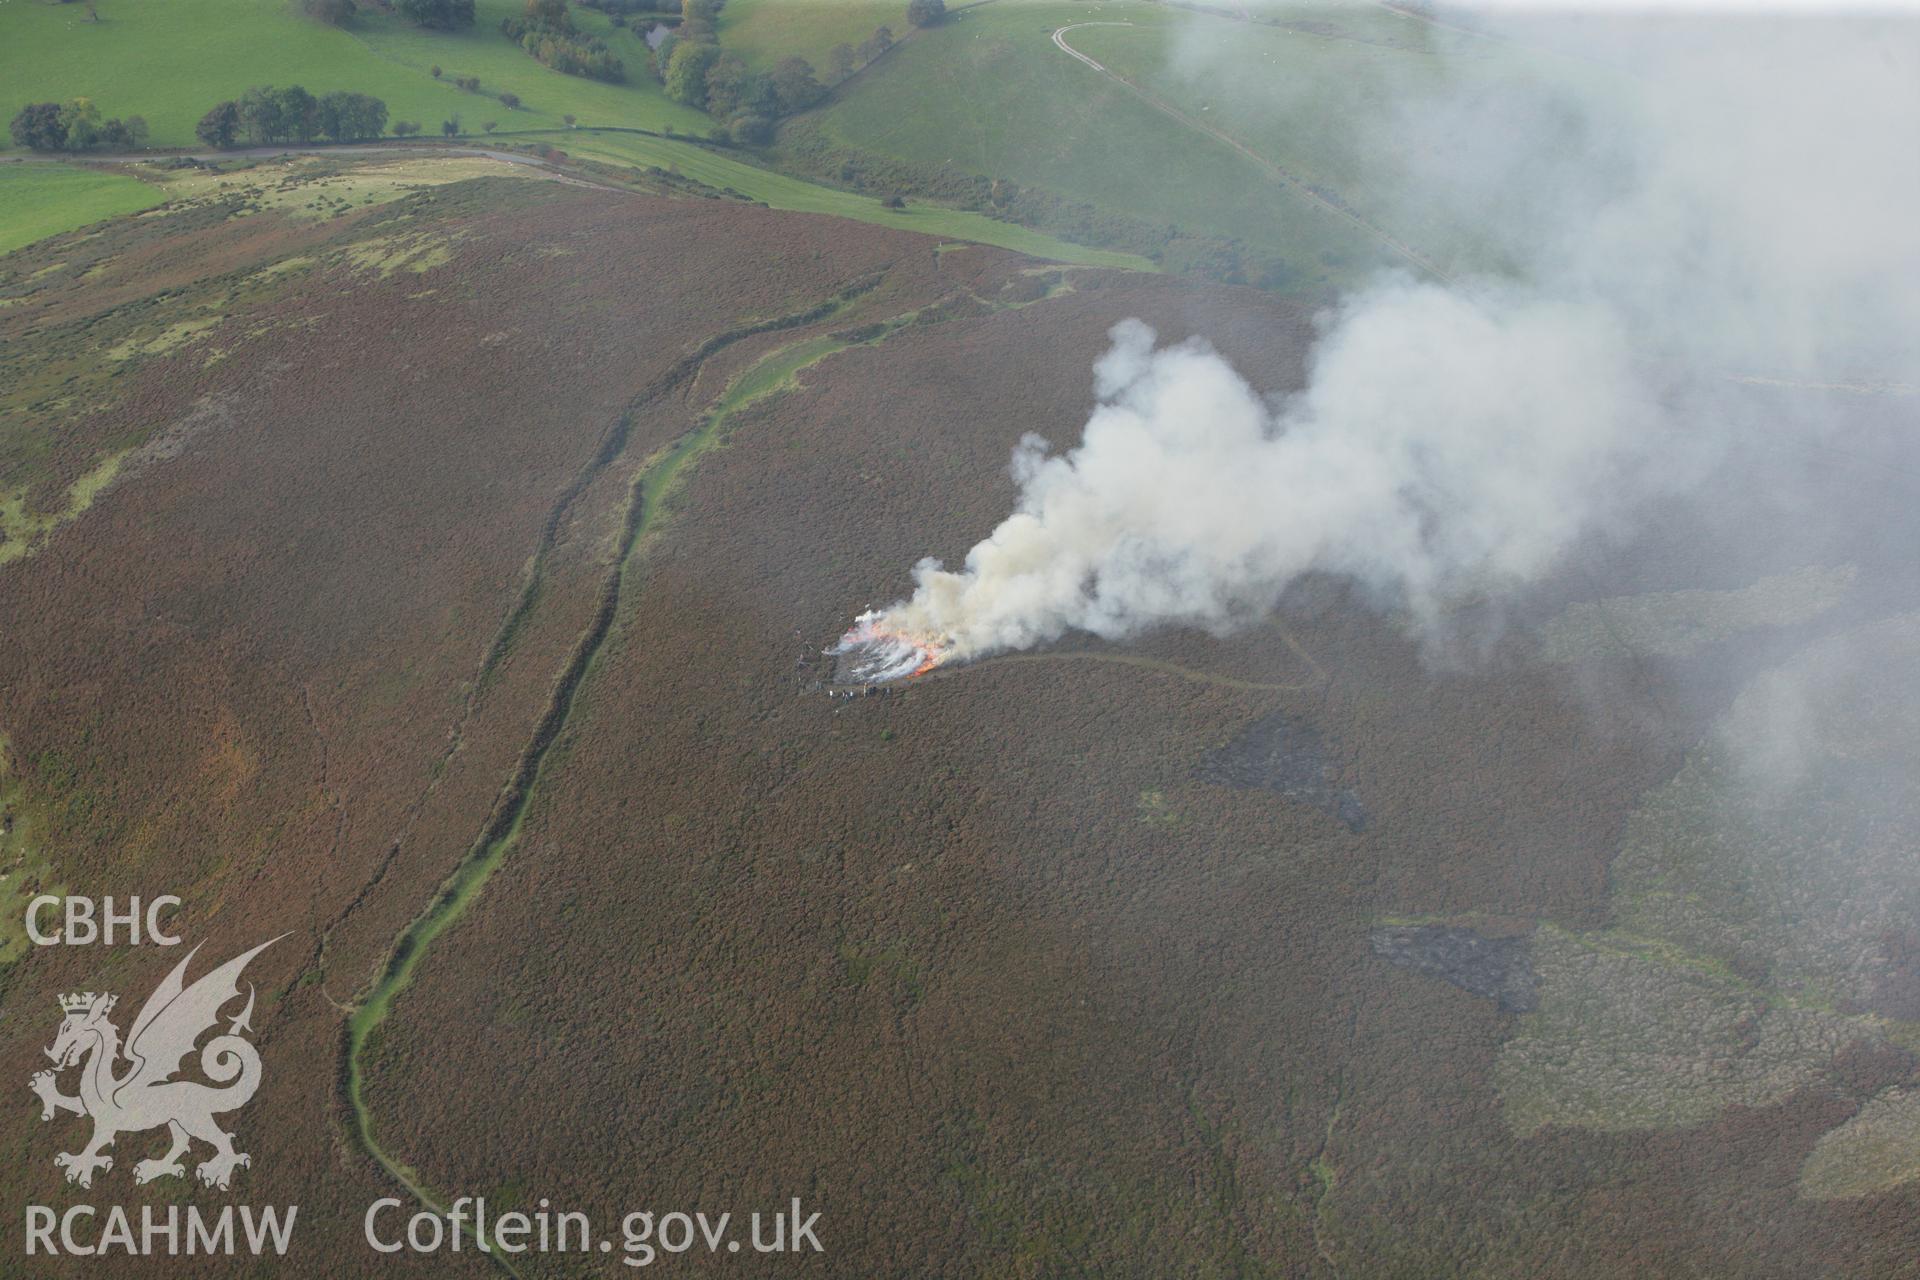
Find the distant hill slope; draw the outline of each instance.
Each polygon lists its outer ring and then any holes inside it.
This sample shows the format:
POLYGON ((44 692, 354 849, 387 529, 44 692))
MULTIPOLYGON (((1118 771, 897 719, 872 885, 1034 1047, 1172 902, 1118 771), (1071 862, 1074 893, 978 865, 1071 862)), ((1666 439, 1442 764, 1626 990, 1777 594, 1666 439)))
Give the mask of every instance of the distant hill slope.
MULTIPOLYGON (((943 194, 1012 188, 1043 193, 1097 212, 1059 215, 1055 228, 1105 216, 1113 243, 1141 251, 1140 237, 1236 240, 1246 278, 1291 286, 1338 285, 1385 263, 1409 269, 1487 264, 1492 258, 1472 228, 1449 223, 1429 202, 1404 199, 1403 165, 1425 159, 1405 152, 1401 135, 1428 99, 1462 92, 1509 96, 1564 79, 1568 69, 1532 54, 1370 5, 1307 3, 1260 6, 1253 21, 1234 18, 1228 9, 1115 0, 1101 4, 997 1, 955 13, 849 79, 826 107, 787 126, 781 140, 794 164, 831 175, 862 172, 943 194)), ((729 35, 762 60, 776 43, 804 54, 833 35, 869 23, 873 10, 858 0, 841 3, 729 5, 729 35)), ((1213 265, 1189 260, 1202 249, 1172 246, 1168 264, 1176 269, 1213 265)))
POLYGON ((856 48, 883 24, 898 38, 908 30, 905 0, 730 0, 720 14, 719 29, 722 45, 741 54, 754 66, 765 69, 788 54, 802 56, 824 73, 828 67, 828 54, 835 45, 844 42, 856 48))
POLYGON ((511 43, 499 30, 500 18, 521 8, 517 0, 479 0, 474 28, 456 33, 426 31, 366 4, 347 28, 330 27, 298 16, 286 0, 96 0, 100 22, 88 23, 84 7, 18 1, 0 6, 0 66, 6 95, 0 107, 8 117, 26 101, 91 97, 107 117, 140 114, 149 122, 155 147, 196 145, 194 126, 209 107, 254 85, 299 83, 316 93, 337 89, 369 93, 386 100, 393 120, 418 120, 429 134, 454 115, 473 131, 490 119, 505 129, 559 127, 569 113, 583 123, 702 133, 710 126, 704 114, 668 101, 647 69, 645 45, 637 34, 614 30, 603 15, 575 6, 575 22, 606 38, 627 65, 627 83, 610 84, 553 72, 511 43), (480 93, 463 91, 452 82, 456 76, 478 76, 480 93), (497 100, 502 90, 518 94, 523 107, 511 112, 497 100))
MULTIPOLYGON (((575 4, 574 21, 606 37, 627 63, 628 82, 611 84, 556 73, 519 50, 497 30, 501 17, 520 8, 516 0, 480 0, 475 28, 461 33, 427 32, 366 4, 348 29, 332 28, 297 16, 283 0, 98 0, 99 23, 87 22, 84 7, 17 1, 0 6, 0 113, 9 116, 27 101, 90 97, 106 117, 141 115, 150 123, 152 148, 198 148, 194 127, 210 105, 260 84, 301 84, 317 94, 336 89, 372 93, 387 102, 391 120, 416 120, 430 136, 449 118, 477 137, 489 121, 499 124, 501 144, 532 131, 519 141, 562 146, 569 154, 624 167, 665 170, 779 209, 822 213, 1077 262, 1150 269, 1144 257, 1089 248, 974 212, 915 201, 905 210, 884 209, 875 195, 838 189, 764 168, 751 155, 621 129, 704 137, 713 124, 705 114, 668 100, 648 70, 641 37, 614 29, 603 15, 575 4), (456 76, 480 78, 477 94, 456 87, 456 76), (511 111, 498 100, 502 92, 517 94, 522 107, 511 111)), ((0 252, 119 213, 159 203, 164 195, 117 174, 56 178, 9 168, 0 173, 0 252)), ((22 155, 0 132, 0 159, 22 155)))

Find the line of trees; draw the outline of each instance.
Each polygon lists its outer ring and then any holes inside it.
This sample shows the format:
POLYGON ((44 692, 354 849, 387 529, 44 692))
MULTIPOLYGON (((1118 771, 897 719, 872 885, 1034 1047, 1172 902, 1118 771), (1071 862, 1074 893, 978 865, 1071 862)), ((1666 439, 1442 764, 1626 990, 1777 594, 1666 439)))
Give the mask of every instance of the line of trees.
POLYGON ((831 82, 836 85, 871 63, 891 48, 895 40, 889 27, 882 25, 866 40, 857 47, 845 42, 836 45, 828 52, 828 65, 831 82))
MULTIPOLYGON (((715 138, 753 146, 770 142, 778 119, 812 108, 828 93, 805 58, 788 55, 763 75, 718 43, 717 18, 725 0, 634 0, 657 12, 679 9, 684 21, 653 51, 654 66, 670 98, 708 113, 722 124, 715 138)), ((339 90, 317 97, 297 84, 283 89, 264 85, 210 108, 195 129, 200 141, 217 148, 285 142, 356 141, 381 137, 389 117, 386 103, 370 95, 339 90)), ((144 147, 149 131, 142 116, 103 119, 90 99, 76 98, 64 103, 30 103, 14 116, 10 131, 15 144, 32 150, 77 152, 144 147)), ((624 64, 601 39, 581 32, 568 14, 568 0, 525 0, 525 16, 504 18, 501 29, 540 62, 564 73, 617 82, 625 80, 624 64)), ((396 9, 420 26, 449 29, 473 23, 474 0, 393 0, 396 9)), ((888 26, 881 26, 856 48, 843 42, 828 53, 835 84, 888 51, 895 40, 888 26)), ((319 20, 338 23, 351 19, 354 0, 301 0, 301 9, 319 20)), ((945 12, 942 0, 913 0, 908 17, 917 26, 939 21, 945 12)), ((395 121, 395 136, 418 134, 419 123, 395 121)), ((580 0, 594 7, 620 8, 623 0, 580 0)), ((512 110, 520 106, 517 96, 503 92, 501 102, 512 110)), ((462 87, 478 93, 478 78, 458 79, 462 87)), ((458 131, 457 119, 442 124, 442 132, 458 131)))
MULTIPOLYGON (((684 0, 684 19, 677 30, 664 38, 653 54, 667 97, 708 113, 721 123, 727 137, 738 144, 759 145, 771 140, 777 119, 809 109, 823 100, 827 93, 810 62, 796 55, 783 58, 764 74, 754 71, 740 55, 719 46, 716 21, 723 0, 684 0)), ((883 27, 863 47, 876 56, 892 43, 892 34, 883 27)), ((846 61, 850 72, 856 56, 849 48, 846 61)))
POLYGON ((200 121, 195 132, 204 144, 218 148, 288 142, 310 143, 316 139, 343 142, 379 138, 386 126, 389 110, 383 100, 360 92, 336 91, 317 97, 297 84, 283 89, 266 86, 250 88, 241 98, 217 103, 200 121))
POLYGON ((475 19, 475 0, 394 0, 394 7, 406 18, 419 26, 436 30, 452 30, 473 26, 475 19))
POLYGON ((613 82, 623 82, 626 78, 624 64, 599 37, 580 32, 569 14, 567 0, 525 0, 524 14, 502 18, 501 31, 541 63, 563 73, 613 82))
POLYGON ((17 146, 43 152, 75 152, 128 150, 144 147, 148 136, 148 126, 143 117, 136 115, 121 118, 103 119, 94 103, 88 98, 75 98, 63 103, 51 102, 29 103, 14 116, 10 124, 10 136, 17 146))

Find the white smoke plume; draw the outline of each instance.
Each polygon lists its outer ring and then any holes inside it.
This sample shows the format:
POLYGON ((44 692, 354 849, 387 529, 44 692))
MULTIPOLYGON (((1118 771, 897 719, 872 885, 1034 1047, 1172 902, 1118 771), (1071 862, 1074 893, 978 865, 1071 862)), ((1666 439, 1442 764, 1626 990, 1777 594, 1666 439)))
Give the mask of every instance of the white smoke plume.
MULTIPOLYGON (((889 670, 1041 644, 1074 629, 1113 639, 1168 623, 1221 629, 1268 611, 1293 579, 1311 570, 1349 575, 1417 619, 1433 616, 1452 595, 1538 580, 1583 535, 1624 523, 1647 500, 1699 484, 1726 449, 1777 445, 1845 428, 1830 409, 1755 391, 1785 383, 1910 392, 1920 338, 1920 180, 1910 149, 1920 130, 1920 47, 1912 22, 1803 21, 1688 25, 1615 23, 1606 33, 1624 70, 1602 100, 1551 101, 1545 129, 1507 102, 1423 88, 1393 125, 1403 192, 1479 220, 1515 271, 1443 282, 1388 275, 1350 295, 1324 323, 1303 391, 1270 404, 1202 339, 1162 347, 1139 320, 1119 324, 1095 370, 1096 405, 1079 444, 1060 454, 1030 434, 1013 453, 1017 508, 953 570, 922 560, 912 598, 863 618, 845 644, 893 639, 889 670), (1526 201, 1503 200, 1515 181, 1529 186, 1526 201)), ((1605 44, 1582 28, 1584 49, 1605 44)))

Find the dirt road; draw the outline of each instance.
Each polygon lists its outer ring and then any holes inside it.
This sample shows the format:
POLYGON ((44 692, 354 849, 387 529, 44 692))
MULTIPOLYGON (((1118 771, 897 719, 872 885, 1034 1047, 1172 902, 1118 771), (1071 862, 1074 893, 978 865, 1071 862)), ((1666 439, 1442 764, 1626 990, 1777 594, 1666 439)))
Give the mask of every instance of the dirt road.
POLYGON ((1097 71, 1107 73, 1105 66, 1089 56, 1074 49, 1063 39, 1066 33, 1080 28, 1094 26, 1132 26, 1132 22, 1122 21, 1092 21, 1065 25, 1055 30, 1052 35, 1052 40, 1055 45, 1070 56, 1097 71))

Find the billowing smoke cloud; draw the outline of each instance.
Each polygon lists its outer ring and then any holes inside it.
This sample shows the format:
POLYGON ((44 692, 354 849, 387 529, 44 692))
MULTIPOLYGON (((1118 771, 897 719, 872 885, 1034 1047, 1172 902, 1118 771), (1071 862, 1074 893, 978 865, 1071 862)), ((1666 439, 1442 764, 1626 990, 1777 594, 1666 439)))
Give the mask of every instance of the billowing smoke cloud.
MULTIPOLYGON (((1383 220, 1415 197, 1478 227, 1490 258, 1516 266, 1442 281, 1388 275, 1352 293, 1326 319, 1302 392, 1268 403, 1201 338, 1163 347, 1140 321, 1121 323, 1094 371, 1097 403, 1079 444, 1059 454, 1029 435, 1012 457, 1020 495, 1015 511, 952 570, 923 560, 911 599, 863 619, 852 640, 905 636, 890 658, 896 675, 926 660, 1029 647, 1077 629, 1112 639, 1166 623, 1221 629, 1268 611, 1289 583, 1310 569, 1348 575, 1416 619, 1433 617, 1453 595, 1536 581, 1583 535, 1624 524, 1648 500, 1696 486, 1728 449, 1790 445, 1845 426, 1830 397, 1760 395, 1782 383, 1910 392, 1920 336, 1920 167, 1907 159, 1920 129, 1920 61, 1912 23, 1615 23, 1579 42, 1615 58, 1604 92, 1579 94, 1533 85, 1492 99, 1442 79, 1408 93, 1392 124, 1395 200, 1377 204, 1383 220)), ((1384 167, 1382 135, 1367 132, 1352 144, 1384 167)), ((1204 69, 1207 34, 1181 56, 1204 69)), ((1568 34, 1533 18, 1535 41, 1568 34)))
POLYGON ((1164 622, 1219 627, 1266 611, 1292 579, 1311 568, 1351 574, 1424 610, 1471 579, 1530 578, 1594 519, 1607 494, 1658 479, 1641 474, 1648 459, 1626 337, 1603 310, 1535 300, 1493 312, 1441 287, 1396 282, 1356 298, 1316 352, 1310 388, 1276 411, 1201 339, 1155 349, 1153 331, 1136 320, 1115 327, 1113 348, 1096 364, 1097 407, 1077 448, 1049 457, 1044 440, 1027 436, 1013 457, 1020 506, 952 572, 928 560, 916 568, 917 592, 890 616, 902 630, 941 638, 956 657, 1030 646, 1076 628, 1112 639, 1164 622), (1584 389, 1578 403, 1564 403, 1573 384, 1584 389))

